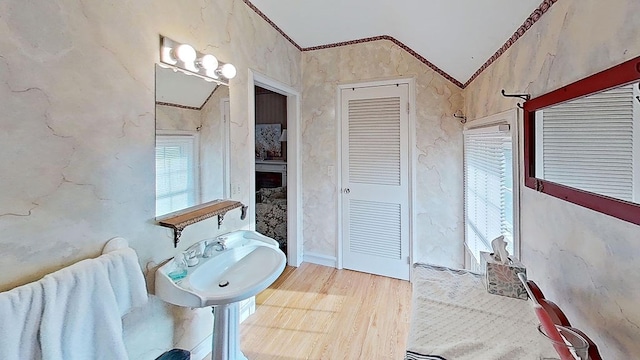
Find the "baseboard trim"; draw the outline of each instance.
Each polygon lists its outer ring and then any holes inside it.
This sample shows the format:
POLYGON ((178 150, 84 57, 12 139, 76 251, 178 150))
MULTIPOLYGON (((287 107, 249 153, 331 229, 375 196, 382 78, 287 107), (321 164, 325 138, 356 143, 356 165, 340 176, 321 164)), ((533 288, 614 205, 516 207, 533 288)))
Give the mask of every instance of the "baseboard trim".
POLYGON ((196 360, 201 360, 206 358, 211 352, 212 346, 211 348, 213 334, 211 334, 202 341, 191 350, 191 359, 196 360))
POLYGON ((304 252, 304 262, 306 262, 326 266, 336 268, 337 266, 337 260, 335 256, 331 256, 309 252, 304 252))

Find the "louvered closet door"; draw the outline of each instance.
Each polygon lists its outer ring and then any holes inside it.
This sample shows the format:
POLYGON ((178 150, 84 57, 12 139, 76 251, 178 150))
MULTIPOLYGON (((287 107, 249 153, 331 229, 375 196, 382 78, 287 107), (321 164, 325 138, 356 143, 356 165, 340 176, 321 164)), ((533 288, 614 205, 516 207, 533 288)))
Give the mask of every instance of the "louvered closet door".
POLYGON ((342 164, 343 258, 343 268, 407 280, 409 276, 409 235, 408 228, 409 212, 408 161, 408 84, 387 86, 347 89, 342 90, 342 164))

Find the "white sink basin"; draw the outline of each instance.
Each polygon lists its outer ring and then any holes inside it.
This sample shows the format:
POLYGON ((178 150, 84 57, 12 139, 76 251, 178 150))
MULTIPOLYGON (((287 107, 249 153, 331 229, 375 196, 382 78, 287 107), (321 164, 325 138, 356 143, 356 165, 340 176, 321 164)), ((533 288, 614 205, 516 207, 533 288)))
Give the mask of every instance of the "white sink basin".
POLYGON ((251 231, 237 231, 225 235, 227 249, 220 251, 213 251, 211 258, 199 258, 199 264, 193 267, 189 267, 186 277, 177 281, 172 280, 168 275, 175 267, 174 258, 157 270, 156 274, 156 295, 165 301, 176 305, 188 307, 206 307, 234 303, 252 297, 265 289, 275 281, 282 272, 286 263, 285 255, 278 247, 278 243, 274 240, 258 233, 251 231))

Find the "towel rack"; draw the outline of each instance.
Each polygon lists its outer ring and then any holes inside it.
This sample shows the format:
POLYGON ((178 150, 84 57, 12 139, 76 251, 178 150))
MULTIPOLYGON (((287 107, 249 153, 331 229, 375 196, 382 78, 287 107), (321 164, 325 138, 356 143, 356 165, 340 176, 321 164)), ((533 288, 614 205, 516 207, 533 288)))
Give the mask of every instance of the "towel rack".
POLYGON ((458 111, 462 114, 461 115, 457 115, 458 112, 454 113, 453 116, 454 118, 458 118, 462 124, 465 124, 467 121, 467 117, 461 112, 463 111, 458 111))
MULTIPOLYGON (((507 97, 515 97, 520 98, 526 101, 530 100, 531 99, 531 95, 527 93, 521 93, 507 94, 503 88, 501 91, 502 96, 507 97)), ((523 107, 521 103, 517 103, 517 106, 522 109, 523 109, 523 107)))

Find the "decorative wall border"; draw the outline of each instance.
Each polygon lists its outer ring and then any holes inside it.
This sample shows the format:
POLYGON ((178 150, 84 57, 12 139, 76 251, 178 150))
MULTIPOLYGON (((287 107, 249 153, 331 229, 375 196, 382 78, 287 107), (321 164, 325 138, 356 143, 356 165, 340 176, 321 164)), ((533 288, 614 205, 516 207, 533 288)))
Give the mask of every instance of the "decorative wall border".
POLYGON ((190 106, 165 102, 156 101, 156 105, 164 106, 173 107, 184 109, 193 110, 201 110, 201 108, 197 107, 190 106))
POLYGON ((300 51, 304 51, 301 46, 300 46, 283 31, 261 11, 254 5, 248 0, 243 0, 243 2, 257 14, 261 17, 277 31, 286 39, 300 51))
POLYGON ((186 105, 176 104, 173 103, 156 101, 156 105, 159 105, 173 107, 191 110, 195 110, 199 111, 203 109, 204 107, 212 97, 216 91, 221 85, 219 85, 215 87, 211 93, 200 107, 195 107, 186 105))
POLYGON ((543 0, 541 4, 534 10, 524 22, 504 44, 463 84, 416 52, 398 40, 388 35, 384 35, 354 40, 329 44, 303 48, 294 41, 261 11, 248 0, 243 0, 244 3, 268 23, 286 39, 299 50, 303 52, 308 51, 318 50, 382 40, 387 40, 392 42, 400 47, 430 68, 454 84, 462 89, 466 88, 469 84, 502 55, 508 49, 549 10, 549 8, 559 0, 543 0))
POLYGON ((393 37, 388 35, 378 36, 342 42, 318 46, 303 48, 302 51, 309 51, 325 49, 343 46, 358 44, 375 41, 384 40, 390 41, 398 46, 439 74, 457 86, 463 88, 463 84, 435 65, 406 45, 393 37))
POLYGON ((495 61, 521 37, 523 36, 525 32, 531 28, 533 24, 537 22, 558 0, 543 0, 541 4, 532 13, 505 43, 505 44, 492 55, 471 77, 470 79, 466 81, 462 87, 464 89, 476 78, 495 61))

